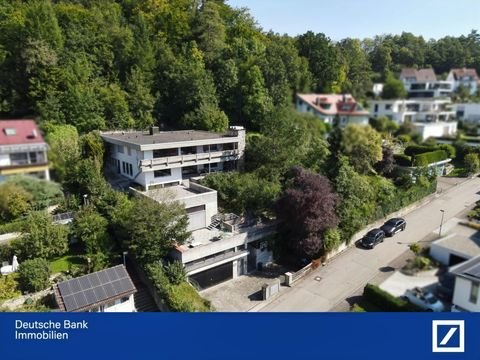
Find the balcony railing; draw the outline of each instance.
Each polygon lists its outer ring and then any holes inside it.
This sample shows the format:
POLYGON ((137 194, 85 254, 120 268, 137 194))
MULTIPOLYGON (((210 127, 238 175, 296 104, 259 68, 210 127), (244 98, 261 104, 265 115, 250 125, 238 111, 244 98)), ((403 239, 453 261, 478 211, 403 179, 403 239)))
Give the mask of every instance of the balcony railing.
POLYGON ((193 165, 199 162, 206 161, 210 161, 213 159, 225 158, 234 156, 237 157, 239 153, 239 150, 227 150, 223 151, 219 151, 206 153, 199 153, 195 154, 174 156, 168 157, 150 159, 140 160, 140 166, 143 167, 166 166, 179 163, 187 165, 193 165))

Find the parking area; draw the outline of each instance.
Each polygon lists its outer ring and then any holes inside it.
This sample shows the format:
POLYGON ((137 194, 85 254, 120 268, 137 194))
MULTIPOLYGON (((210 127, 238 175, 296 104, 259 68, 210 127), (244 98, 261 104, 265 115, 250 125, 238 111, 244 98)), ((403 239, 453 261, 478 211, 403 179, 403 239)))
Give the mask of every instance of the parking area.
POLYGON ((262 286, 265 284, 270 284, 276 281, 279 273, 254 272, 247 275, 241 276, 237 278, 217 285, 200 292, 201 296, 211 301, 216 311, 221 312, 246 312, 254 307, 263 303, 262 298, 262 286))
POLYGON ((438 282, 438 276, 435 274, 439 271, 437 269, 426 271, 420 272, 414 276, 409 276, 402 273, 398 271, 396 272, 379 285, 380 288, 388 292, 393 295, 398 297, 404 295, 407 289, 412 289, 416 287, 424 289, 434 290, 435 287, 438 282))

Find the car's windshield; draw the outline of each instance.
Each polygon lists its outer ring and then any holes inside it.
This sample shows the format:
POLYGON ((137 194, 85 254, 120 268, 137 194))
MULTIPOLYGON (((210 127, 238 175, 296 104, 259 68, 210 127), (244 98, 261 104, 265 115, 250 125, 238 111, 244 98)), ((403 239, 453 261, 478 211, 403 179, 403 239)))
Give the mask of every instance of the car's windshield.
POLYGON ((428 294, 425 296, 425 300, 430 304, 433 304, 437 302, 437 300, 432 294, 428 294))
POLYGON ((397 222, 397 220, 390 220, 388 221, 387 221, 386 225, 389 226, 395 226, 397 222))

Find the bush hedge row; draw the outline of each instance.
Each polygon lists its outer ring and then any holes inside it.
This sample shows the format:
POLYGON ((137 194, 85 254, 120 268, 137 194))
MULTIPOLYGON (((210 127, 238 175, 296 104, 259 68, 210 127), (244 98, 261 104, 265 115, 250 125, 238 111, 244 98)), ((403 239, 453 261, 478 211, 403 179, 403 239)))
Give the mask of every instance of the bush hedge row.
POLYGON ((447 153, 443 150, 438 150, 434 151, 420 154, 414 156, 413 165, 416 166, 426 166, 433 163, 440 161, 445 160, 448 158, 447 153))
POLYGON ((402 154, 394 154, 394 159, 396 164, 402 166, 411 166, 411 163, 412 161, 410 156, 402 154))
POLYGON ((404 154, 413 157, 416 155, 420 154, 434 151, 438 150, 437 146, 414 145, 410 145, 405 148, 404 154))
POLYGON ((421 309, 414 305, 406 301, 396 297, 374 285, 370 284, 367 284, 364 289, 363 295, 365 299, 373 305, 386 312, 403 312, 422 311, 421 309))

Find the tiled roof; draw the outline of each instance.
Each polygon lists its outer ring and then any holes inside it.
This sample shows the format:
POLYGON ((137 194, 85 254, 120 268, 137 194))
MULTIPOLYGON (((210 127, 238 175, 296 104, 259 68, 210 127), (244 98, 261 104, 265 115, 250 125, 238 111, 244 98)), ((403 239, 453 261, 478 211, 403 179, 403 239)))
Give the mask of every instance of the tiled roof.
POLYGON ((415 78, 417 82, 425 82, 436 81, 437 79, 434 70, 430 68, 418 69, 418 70, 414 68, 403 68, 401 73, 400 75, 400 79, 409 78, 415 78))
POLYGON ((361 116, 368 116, 369 112, 363 109, 350 94, 297 94, 297 97, 308 104, 320 113, 326 115, 338 115, 361 116))
POLYGON ((456 69, 452 69, 450 70, 450 74, 452 74, 455 80, 456 80, 465 76, 469 76, 473 77, 474 80, 478 80, 478 75, 475 69, 469 68, 458 68, 456 69))
POLYGON ((13 145, 32 144, 45 143, 45 142, 34 120, 0 120, 0 146, 5 145, 13 145))

